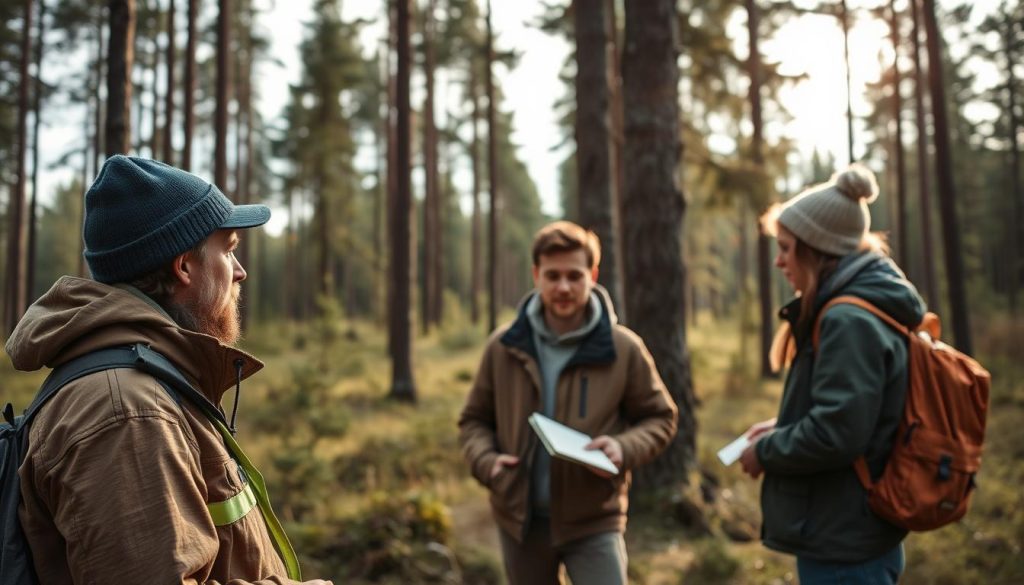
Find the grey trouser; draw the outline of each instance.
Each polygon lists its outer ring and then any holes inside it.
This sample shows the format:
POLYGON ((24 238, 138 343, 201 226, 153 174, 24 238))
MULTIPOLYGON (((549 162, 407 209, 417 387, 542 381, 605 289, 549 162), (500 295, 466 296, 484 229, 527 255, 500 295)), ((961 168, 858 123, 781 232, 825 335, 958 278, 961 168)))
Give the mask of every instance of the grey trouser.
POLYGON ((575 540, 557 547, 551 545, 549 519, 534 517, 522 545, 503 531, 499 531, 506 572, 510 585, 562 585, 564 581, 559 567, 563 564, 573 585, 626 585, 627 554, 623 535, 618 532, 605 532, 575 540))

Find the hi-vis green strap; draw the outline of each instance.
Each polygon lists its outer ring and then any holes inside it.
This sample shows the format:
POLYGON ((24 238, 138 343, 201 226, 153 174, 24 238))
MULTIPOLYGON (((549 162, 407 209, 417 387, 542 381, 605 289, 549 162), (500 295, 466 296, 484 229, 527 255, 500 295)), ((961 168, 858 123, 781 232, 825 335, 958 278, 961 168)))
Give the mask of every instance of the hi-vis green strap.
POLYGON ((250 483, 246 483, 242 491, 230 499, 220 502, 211 503, 207 505, 208 510, 214 522, 215 526, 223 526, 230 525, 248 514, 257 503, 252 487, 250 483))
MULTIPOLYGON (((293 548, 283 528, 273 512, 269 499, 263 477, 246 455, 223 423, 215 418, 210 417, 228 447, 248 477, 251 490, 255 497, 255 502, 261 511, 271 537, 286 566, 287 573, 289 578, 298 581, 302 580, 298 560, 293 548)), ((215 524, 218 519, 214 516, 215 524)))

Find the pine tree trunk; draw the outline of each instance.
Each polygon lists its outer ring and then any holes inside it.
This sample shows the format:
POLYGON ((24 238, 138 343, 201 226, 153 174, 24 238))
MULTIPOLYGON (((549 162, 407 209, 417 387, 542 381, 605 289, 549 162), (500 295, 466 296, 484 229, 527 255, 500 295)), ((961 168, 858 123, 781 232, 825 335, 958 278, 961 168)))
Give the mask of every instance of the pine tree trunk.
MULTIPOLYGON (((610 86, 611 136, 612 160, 612 182, 614 186, 614 212, 617 216, 616 249, 617 257, 622 259, 622 234, 621 225, 624 215, 623 202, 625 186, 624 159, 624 121, 621 67, 621 46, 615 0, 605 0, 606 4, 605 10, 610 44, 610 55, 608 61, 608 78, 610 86)), ((621 259, 618 264, 619 284, 621 295, 619 307, 621 323, 629 323, 626 309, 629 284, 623 276, 621 259)))
POLYGON ((386 215, 388 239, 389 243, 388 282, 386 289, 386 310, 388 326, 388 354, 393 357, 396 353, 395 341, 398 337, 399 320, 408 317, 408 312, 403 316, 397 312, 394 247, 396 223, 397 218, 395 209, 398 199, 399 170, 398 172, 397 119, 398 96, 397 89, 397 72, 392 66, 393 61, 397 64, 398 40, 398 0, 387 0, 389 14, 388 59, 387 111, 387 141, 388 161, 386 215))
POLYGON ((973 353, 968 318, 961 243, 957 216, 955 186, 953 174, 953 165, 947 116, 947 108, 938 28, 935 16, 934 0, 923 0, 923 11, 929 60, 929 81, 934 124, 934 139, 943 232, 947 284, 952 313, 954 340, 959 350, 968 354, 973 353))
MULTIPOLYGON (((763 150, 763 118, 761 88, 762 84, 762 70, 759 43, 759 28, 760 16, 756 0, 745 0, 748 17, 748 36, 749 42, 748 73, 751 83, 749 91, 753 129, 752 144, 752 156, 753 160, 767 181, 763 150)), ((758 233, 757 244, 757 264, 760 322, 760 370, 762 378, 770 378, 775 376, 770 364, 769 353, 773 337, 774 316, 772 304, 770 242, 757 220, 755 227, 758 233)))
POLYGON ((227 163, 228 104, 230 93, 230 58, 232 9, 231 0, 219 0, 219 9, 217 21, 216 90, 214 170, 215 185, 226 192, 228 171, 227 163))
POLYGON ((676 34, 677 18, 674 0, 649 0, 625 3, 626 27, 623 66, 625 129, 626 190, 624 199, 623 248, 627 251, 626 278, 631 284, 627 308, 631 327, 647 344, 664 382, 679 408, 679 431, 667 449, 652 463, 636 471, 636 486, 643 491, 667 490, 686 482, 688 472, 696 466, 696 421, 693 414, 696 401, 693 391, 686 340, 685 303, 685 275, 681 252, 685 201, 678 187, 678 176, 682 152, 679 129, 678 80, 676 34))
POLYGON ((19 63, 19 74, 16 167, 15 184, 9 199, 8 214, 9 226, 5 282, 4 329, 5 337, 13 330, 26 308, 26 223, 24 219, 26 215, 26 166, 28 131, 27 120, 29 109, 29 89, 31 85, 29 75, 29 64, 32 58, 31 47, 33 8, 33 0, 23 0, 23 27, 19 63))
POLYGON ((398 65, 396 85, 397 118, 396 143, 397 182, 391 230, 391 285, 394 290, 391 309, 394 321, 390 346, 392 350, 392 384, 389 397, 399 400, 415 402, 417 393, 413 377, 410 305, 411 279, 411 175, 410 79, 411 69, 410 30, 410 0, 397 0, 397 61, 398 65))
MULTIPOLYGON (((238 109, 236 119, 236 161, 235 202, 244 205, 252 203, 251 184, 254 164, 253 147, 253 130, 252 78, 253 56, 252 30, 253 22, 251 1, 245 0, 237 6, 240 29, 237 33, 236 65, 238 78, 236 98, 238 102, 238 109)), ((258 280, 252 280, 242 284, 248 302, 241 303, 241 325, 246 326, 251 323, 251 307, 255 306, 252 299, 257 298, 258 280)), ((239 247, 238 254, 239 261, 245 268, 250 266, 253 247, 251 243, 239 247)))
POLYGON ((38 227, 37 212, 39 188, 40 140, 43 83, 41 78, 45 25, 45 0, 39 0, 37 35, 35 50, 36 73, 33 88, 33 110, 34 114, 33 127, 33 141, 32 192, 28 215, 29 219, 28 234, 26 288, 26 303, 33 301, 35 297, 35 289, 37 254, 37 233, 38 227))
MULTIPOLYGON (((152 106, 152 113, 149 145, 151 158, 158 159, 160 155, 160 147, 162 143, 160 136, 159 110, 160 100, 158 79, 159 75, 160 57, 161 53, 158 40, 159 36, 154 27, 154 35, 152 39, 152 51, 150 54, 150 61, 152 73, 152 84, 151 88, 152 106)), ((160 12, 159 7, 159 1, 151 16, 154 21, 158 21, 160 12)))
POLYGON ((195 124, 195 116, 194 112, 197 71, 196 56, 197 32, 196 28, 199 9, 199 0, 188 0, 187 23, 187 36, 185 56, 185 71, 183 87, 184 96, 183 111, 184 122, 183 129, 182 168, 186 170, 191 170, 192 143, 195 124))
POLYGON ((934 250, 931 203, 931 182, 929 168, 927 145, 928 132, 924 100, 927 89, 925 85, 923 68, 921 63, 920 44, 921 30, 918 4, 920 0, 910 0, 913 24, 913 56, 915 71, 915 119, 917 131, 917 159, 920 206, 919 212, 921 217, 922 273, 927 301, 932 310, 938 312, 940 301, 934 267, 934 260, 932 256, 934 250))
POLYGON ((491 0, 488 0, 486 22, 486 53, 485 86, 487 97, 488 141, 488 173, 490 197, 488 263, 489 285, 489 303, 488 330, 493 331, 497 325, 497 312, 499 292, 498 271, 498 227, 497 216, 500 211, 498 189, 497 162, 497 134, 495 98, 493 79, 493 65, 494 57, 491 0))
MULTIPOLYGON (((98 6, 96 21, 96 59, 94 68, 95 82, 93 89, 93 97, 95 104, 93 134, 94 143, 93 148, 92 170, 90 174, 90 178, 97 175, 100 167, 101 156, 105 151, 104 147, 105 131, 104 102, 101 94, 103 85, 106 79, 105 67, 107 58, 104 52, 104 31, 106 24, 106 20, 103 10, 103 6, 98 6)), ((90 183, 86 182, 86 187, 90 183)))
POLYGON ((1010 248, 1007 254, 1009 258, 1008 298, 1011 315, 1017 315, 1017 295, 1024 268, 1024 251, 1021 246, 1021 236, 1019 231, 1024 224, 1024 215, 1022 215, 1022 197, 1020 173, 1020 153, 1018 135, 1021 125, 1017 113, 1017 98, 1016 94, 1017 80, 1013 69, 1017 62, 1013 35, 1014 20, 1007 18, 1004 40, 1004 47, 1007 66, 1007 113, 1009 120, 1008 136, 1010 147, 1009 157, 1010 195, 1012 202, 1012 209, 1008 216, 1008 232, 1010 236, 1010 248))
POLYGON ((167 19, 166 77, 165 115, 163 135, 162 158, 167 164, 174 165, 173 140, 173 126, 175 103, 175 64, 176 60, 175 25, 176 12, 175 5, 175 0, 169 0, 167 19))
POLYGON ((893 115, 895 123, 894 151, 895 159, 897 214, 896 228, 898 245, 896 257, 900 265, 908 267, 910 256, 907 211, 907 186, 906 167, 903 144, 903 132, 902 117, 903 105, 901 91, 902 76, 899 67, 899 51, 900 47, 899 18, 895 6, 895 0, 890 0, 891 24, 891 34, 894 51, 893 72, 893 115))
POLYGON ((857 160, 854 153, 854 138, 852 100, 851 63, 849 49, 849 32, 848 9, 846 0, 841 0, 840 13, 841 28, 843 32, 844 48, 844 62, 847 96, 848 159, 851 164, 857 160))
POLYGON ((435 308, 438 291, 438 276, 435 271, 436 257, 438 253, 437 238, 439 233, 438 218, 438 167, 437 136, 434 111, 435 27, 434 18, 435 0, 429 0, 424 15, 423 26, 424 76, 425 97, 423 107, 423 151, 425 186, 423 213, 423 240, 424 244, 423 283, 421 298, 421 314, 422 328, 425 334, 436 322, 435 308))
POLYGON ((105 147, 107 156, 129 152, 131 148, 131 113, 132 89, 131 72, 134 55, 135 15, 135 0, 110 0, 109 5, 110 29, 107 56, 107 103, 105 147))
POLYGON ((479 159, 479 146, 480 142, 479 127, 479 83, 477 75, 478 63, 477 56, 473 55, 469 64, 469 73, 470 77, 469 90, 472 106, 471 121, 472 135, 470 151, 472 174, 471 260, 471 270, 470 279, 471 283, 470 304, 471 321, 474 325, 479 322, 480 314, 479 300, 482 288, 481 215, 480 192, 482 170, 479 159))
POLYGON ((388 144, 390 109, 390 93, 388 89, 390 74, 390 51, 388 41, 384 41, 385 46, 384 50, 378 49, 376 60, 378 67, 378 90, 385 101, 382 108, 379 103, 377 112, 378 120, 375 129, 375 143, 377 159, 376 182, 373 204, 373 227, 372 231, 373 255, 373 312, 375 320, 379 322, 384 313, 382 309, 382 292, 385 287, 385 266, 384 257, 385 249, 383 239, 384 230, 383 221, 384 210, 387 204, 388 144))
POLYGON ((577 104, 575 128, 580 218, 582 226, 595 232, 603 246, 598 280, 608 290, 617 311, 622 308, 622 292, 620 280, 617 198, 614 191, 610 104, 610 89, 608 77, 608 25, 606 13, 606 0, 576 0, 574 8, 575 20, 577 74, 575 95, 577 104))

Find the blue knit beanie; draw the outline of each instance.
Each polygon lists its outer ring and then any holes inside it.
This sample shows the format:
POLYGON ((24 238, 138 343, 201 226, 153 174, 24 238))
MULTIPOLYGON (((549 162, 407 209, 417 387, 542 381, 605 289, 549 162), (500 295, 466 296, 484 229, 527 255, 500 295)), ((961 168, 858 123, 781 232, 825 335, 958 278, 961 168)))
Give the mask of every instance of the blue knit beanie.
POLYGON ((160 162, 142 158, 115 155, 106 161, 85 197, 84 255, 94 279, 104 283, 129 282, 153 271, 192 248, 218 229, 235 229, 259 226, 270 220, 270 209, 263 205, 235 206, 218 188, 195 175, 160 162))

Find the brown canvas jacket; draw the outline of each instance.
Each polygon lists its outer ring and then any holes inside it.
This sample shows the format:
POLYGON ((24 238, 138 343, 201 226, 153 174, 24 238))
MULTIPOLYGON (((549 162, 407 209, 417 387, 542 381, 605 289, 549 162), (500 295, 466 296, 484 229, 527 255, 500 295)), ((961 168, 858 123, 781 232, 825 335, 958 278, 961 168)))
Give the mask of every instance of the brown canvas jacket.
MULTIPOLYGON (((151 376, 132 369, 114 369, 88 375, 69 384, 40 411, 31 428, 27 457, 20 470, 23 500, 20 517, 40 580, 48 585, 126 583, 258 583, 291 584, 257 506, 229 526, 214 527, 206 504, 228 500, 240 492, 244 484, 238 468, 211 422, 185 399, 178 405, 151 376)), ((29 371, 55 366, 97 349, 143 342, 168 357, 214 405, 219 405, 226 390, 263 367, 261 362, 208 336, 181 329, 159 309, 131 292, 85 279, 64 277, 30 308, 8 341, 7 350, 16 368, 29 371)))
MULTIPOLYGON (((551 464, 551 535, 554 546, 600 532, 625 530, 631 469, 651 461, 670 441, 676 432, 677 409, 658 374, 653 360, 639 336, 617 323, 605 294, 601 294, 606 313, 597 328, 581 342, 580 348, 558 378, 555 419, 590 436, 609 435, 620 441, 624 452, 623 472, 610 479, 602 478, 580 465, 553 458, 551 464)), ((528 525, 530 510, 530 468, 538 440, 527 422, 529 415, 540 410, 540 373, 524 303, 516 321, 499 329, 490 338, 459 421, 461 449, 473 476, 490 491, 490 502, 496 523, 508 534, 520 541, 528 525), (519 456, 520 464, 502 471, 492 481, 490 471, 499 453, 519 456)))

